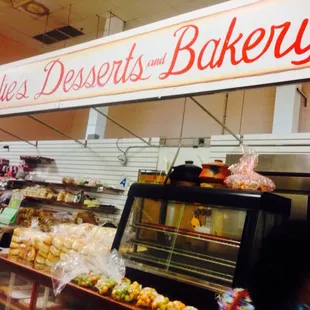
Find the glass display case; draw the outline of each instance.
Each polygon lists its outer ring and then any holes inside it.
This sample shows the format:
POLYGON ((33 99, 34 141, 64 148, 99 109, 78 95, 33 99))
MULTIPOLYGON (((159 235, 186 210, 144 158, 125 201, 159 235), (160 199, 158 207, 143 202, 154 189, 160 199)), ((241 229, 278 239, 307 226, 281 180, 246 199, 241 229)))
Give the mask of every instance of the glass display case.
POLYGON ((290 214, 290 200, 271 193, 237 191, 226 189, 214 189, 195 187, 177 187, 169 185, 140 184, 136 183, 131 186, 113 246, 118 249, 131 269, 159 276, 163 286, 166 278, 216 292, 220 292, 234 286, 244 287, 249 269, 256 258, 264 237, 272 227, 288 219, 290 214))

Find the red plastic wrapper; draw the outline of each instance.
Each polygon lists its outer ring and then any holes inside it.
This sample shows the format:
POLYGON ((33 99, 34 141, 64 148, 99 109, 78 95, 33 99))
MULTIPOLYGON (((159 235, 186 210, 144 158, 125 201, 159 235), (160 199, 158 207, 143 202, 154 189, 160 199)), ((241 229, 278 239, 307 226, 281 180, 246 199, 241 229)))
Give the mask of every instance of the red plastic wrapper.
POLYGON ((242 156, 237 164, 233 165, 229 168, 232 174, 232 175, 225 179, 225 184, 229 187, 233 189, 248 190, 255 190, 267 192, 273 191, 275 189, 275 185, 272 180, 257 173, 254 170, 258 163, 258 155, 254 150, 249 150, 242 156))

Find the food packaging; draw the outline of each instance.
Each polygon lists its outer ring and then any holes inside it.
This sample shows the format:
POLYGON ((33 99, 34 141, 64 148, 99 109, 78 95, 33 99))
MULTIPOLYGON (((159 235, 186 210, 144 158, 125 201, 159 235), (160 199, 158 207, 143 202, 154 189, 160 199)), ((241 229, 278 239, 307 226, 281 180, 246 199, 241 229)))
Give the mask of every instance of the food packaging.
POLYGON ((122 278, 124 278, 126 270, 124 261, 118 254, 116 250, 109 252, 100 251, 99 243, 98 245, 96 254, 86 257, 80 252, 76 252, 72 250, 68 252, 64 260, 60 260, 52 267, 51 271, 53 278, 53 288, 55 296, 61 293, 66 284, 73 280, 77 284, 81 286, 98 290, 101 294, 105 294, 113 288, 118 283, 120 283, 122 278))
POLYGON ((104 295, 108 295, 113 289, 117 284, 117 282, 111 278, 105 275, 101 277, 100 278, 95 286, 99 293, 99 294, 104 295))
POLYGON ((272 191, 275 189, 275 185, 272 180, 257 173, 254 170, 258 163, 258 154, 253 150, 248 150, 240 159, 238 163, 230 167, 232 175, 225 179, 225 184, 229 187, 233 189, 247 190, 272 191))
POLYGON ((112 298, 118 301, 129 303, 137 300, 137 298, 142 288, 142 286, 137 282, 133 282, 133 283, 128 279, 123 279, 122 282, 115 286, 112 292, 112 298))
POLYGON ((169 302, 169 298, 166 297, 162 295, 157 295, 154 299, 153 303, 152 304, 152 309, 155 310, 166 310, 169 302))
POLYGON ((154 301, 158 294, 156 290, 154 288, 146 287, 141 290, 137 298, 137 303, 135 304, 139 307, 151 308, 154 301))

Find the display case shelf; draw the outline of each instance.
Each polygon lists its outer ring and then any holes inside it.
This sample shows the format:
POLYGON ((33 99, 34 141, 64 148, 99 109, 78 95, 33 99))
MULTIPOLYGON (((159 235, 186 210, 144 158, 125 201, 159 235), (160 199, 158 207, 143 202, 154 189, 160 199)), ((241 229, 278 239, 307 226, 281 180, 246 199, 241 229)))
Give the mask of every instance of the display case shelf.
POLYGON ((131 227, 155 231, 155 232, 166 233, 177 236, 181 236, 193 239, 201 240, 210 242, 229 246, 239 248, 240 244, 240 241, 238 241, 222 237, 213 236, 209 234, 200 233, 183 229, 178 228, 170 227, 166 225, 156 225, 148 223, 149 224, 142 225, 144 224, 135 224, 131 225, 131 227))

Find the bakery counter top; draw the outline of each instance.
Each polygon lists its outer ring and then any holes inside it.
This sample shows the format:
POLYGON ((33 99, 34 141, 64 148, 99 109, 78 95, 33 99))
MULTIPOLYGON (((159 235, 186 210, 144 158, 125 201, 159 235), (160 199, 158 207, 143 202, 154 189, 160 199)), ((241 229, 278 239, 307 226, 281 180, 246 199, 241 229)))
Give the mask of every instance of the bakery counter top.
MULTIPOLYGON (((69 282, 61 294, 65 294, 69 296, 74 296, 75 300, 80 300, 81 302, 89 305, 91 303, 92 308, 96 309, 97 307, 105 310, 138 309, 137 307, 127 304, 118 302, 109 297, 102 296, 93 291, 83 288, 69 282)), ((0 257, 0 270, 5 270, 16 274, 28 280, 41 285, 51 288, 53 287, 52 278, 49 274, 34 269, 10 260, 6 257, 8 256, 2 254, 0 257)))

